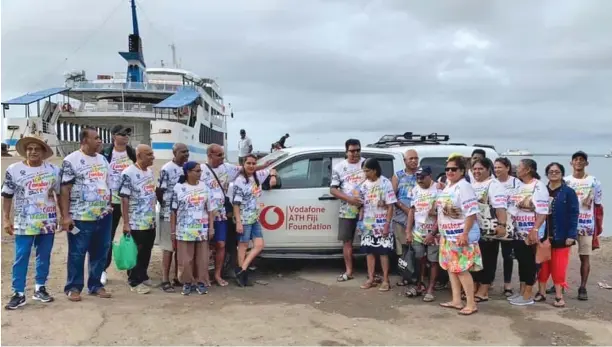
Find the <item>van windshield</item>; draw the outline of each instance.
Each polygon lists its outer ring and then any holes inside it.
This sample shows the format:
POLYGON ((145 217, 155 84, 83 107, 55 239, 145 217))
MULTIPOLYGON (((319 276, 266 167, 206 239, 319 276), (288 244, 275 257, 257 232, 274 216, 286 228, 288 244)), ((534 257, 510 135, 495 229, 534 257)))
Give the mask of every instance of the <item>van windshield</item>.
POLYGON ((264 157, 259 159, 257 162, 258 165, 262 165, 267 163, 269 165, 288 156, 290 154, 289 153, 285 151, 280 150, 275 152, 271 153, 264 157))

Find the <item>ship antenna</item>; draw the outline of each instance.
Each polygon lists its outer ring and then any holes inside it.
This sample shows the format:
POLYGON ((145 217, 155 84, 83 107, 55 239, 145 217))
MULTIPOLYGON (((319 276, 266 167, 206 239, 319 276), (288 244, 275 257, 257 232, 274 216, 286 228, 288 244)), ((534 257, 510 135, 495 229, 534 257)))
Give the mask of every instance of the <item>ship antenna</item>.
POLYGON ((176 55, 176 48, 174 43, 173 43, 169 45, 172 51, 172 58, 173 66, 174 68, 178 68, 177 64, 176 55))
POLYGON ((141 83, 145 81, 146 73, 145 74, 146 65, 144 59, 142 47, 142 41, 139 35, 139 30, 137 16, 136 5, 135 0, 130 0, 132 17, 133 33, 129 37, 129 47, 128 52, 118 52, 128 63, 126 82, 134 82, 141 83))

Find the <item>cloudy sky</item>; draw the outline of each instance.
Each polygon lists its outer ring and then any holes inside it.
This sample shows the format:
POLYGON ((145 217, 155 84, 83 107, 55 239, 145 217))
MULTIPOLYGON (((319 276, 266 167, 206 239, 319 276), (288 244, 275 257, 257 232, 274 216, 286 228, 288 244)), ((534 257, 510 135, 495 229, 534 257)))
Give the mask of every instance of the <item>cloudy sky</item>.
MULTIPOLYGON (((409 131, 448 133, 455 140, 471 143, 493 143, 498 149, 527 148, 533 151, 571 152, 578 148, 601 153, 612 149, 612 56, 611 23, 612 0, 495 1, 491 0, 434 1, 389 0, 243 0, 223 1, 201 0, 139 0, 140 25, 146 62, 150 68, 171 60, 170 43, 174 42, 183 67, 203 76, 216 78, 222 87, 226 101, 232 103, 236 117, 229 122, 230 149, 234 149, 239 128, 245 128, 258 149, 268 150, 269 144, 288 131, 291 135, 288 145, 340 144, 350 136, 370 143, 385 134, 409 131)), ((126 65, 116 51, 125 50, 131 25, 128 0, 27 0, 2 0, 2 99, 63 84, 63 72, 85 68, 90 78, 99 73, 124 72, 126 65)))

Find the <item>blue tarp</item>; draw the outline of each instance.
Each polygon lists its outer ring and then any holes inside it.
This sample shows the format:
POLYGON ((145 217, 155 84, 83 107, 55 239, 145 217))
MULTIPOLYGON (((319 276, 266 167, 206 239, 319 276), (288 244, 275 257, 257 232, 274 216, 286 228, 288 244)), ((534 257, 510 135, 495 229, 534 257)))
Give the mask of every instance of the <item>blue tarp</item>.
POLYGON ((180 108, 188 105, 194 102, 200 95, 198 91, 194 88, 190 87, 184 87, 161 102, 153 106, 155 108, 180 108))
POLYGON ((2 102, 3 105, 27 105, 40 100, 51 96, 57 94, 64 92, 71 88, 61 87, 59 88, 52 88, 27 94, 7 101, 2 102))

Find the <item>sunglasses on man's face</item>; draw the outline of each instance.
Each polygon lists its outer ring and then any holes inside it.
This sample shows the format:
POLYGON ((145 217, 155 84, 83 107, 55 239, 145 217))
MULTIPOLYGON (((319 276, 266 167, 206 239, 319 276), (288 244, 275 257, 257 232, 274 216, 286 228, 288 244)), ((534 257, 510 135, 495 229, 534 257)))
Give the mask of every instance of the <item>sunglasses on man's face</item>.
POLYGON ((457 172, 459 168, 457 167, 446 167, 445 170, 447 172, 457 172))
POLYGON ((358 153, 362 150, 360 149, 350 149, 346 152, 353 153, 358 153))

